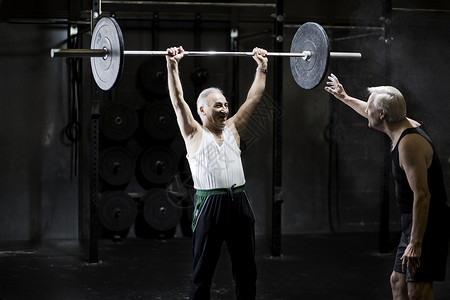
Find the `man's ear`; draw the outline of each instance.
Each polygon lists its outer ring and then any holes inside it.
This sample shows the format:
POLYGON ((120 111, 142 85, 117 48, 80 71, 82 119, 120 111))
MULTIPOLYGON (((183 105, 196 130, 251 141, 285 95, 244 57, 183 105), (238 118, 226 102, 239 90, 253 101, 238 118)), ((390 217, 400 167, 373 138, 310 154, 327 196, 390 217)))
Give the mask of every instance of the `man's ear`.
POLYGON ((386 118, 386 114, 384 110, 382 109, 380 109, 379 112, 380 115, 379 116, 381 120, 384 120, 386 118))
POLYGON ((199 110, 202 115, 205 115, 204 107, 202 106, 201 107, 200 105, 199 110))

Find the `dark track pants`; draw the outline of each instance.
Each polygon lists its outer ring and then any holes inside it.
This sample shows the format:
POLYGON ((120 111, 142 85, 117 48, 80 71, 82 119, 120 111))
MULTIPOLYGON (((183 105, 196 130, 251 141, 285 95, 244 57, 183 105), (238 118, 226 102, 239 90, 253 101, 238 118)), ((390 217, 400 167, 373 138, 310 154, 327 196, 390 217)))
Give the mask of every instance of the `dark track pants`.
POLYGON ((210 300, 210 291, 214 272, 220 255, 223 242, 225 241, 230 256, 235 287, 236 299, 241 300, 255 300, 256 288, 256 279, 257 275, 255 259, 255 250, 254 215, 244 187, 237 187, 228 189, 196 190, 193 226, 193 266, 190 300, 210 300))

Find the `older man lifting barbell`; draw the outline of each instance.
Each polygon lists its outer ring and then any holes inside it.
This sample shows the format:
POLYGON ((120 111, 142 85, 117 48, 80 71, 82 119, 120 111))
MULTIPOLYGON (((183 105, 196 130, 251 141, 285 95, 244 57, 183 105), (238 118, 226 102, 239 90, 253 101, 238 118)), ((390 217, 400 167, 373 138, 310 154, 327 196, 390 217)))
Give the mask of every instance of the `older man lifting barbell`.
POLYGON ((263 94, 265 87, 268 60, 267 51, 257 48, 253 49, 253 57, 257 63, 254 80, 244 102, 235 115, 229 118, 228 102, 221 90, 214 88, 205 89, 198 97, 197 108, 202 124, 195 120, 189 106, 185 100, 179 74, 178 66, 185 53, 182 47, 168 48, 167 65, 170 98, 176 114, 179 127, 187 149, 187 156, 196 191, 193 224, 193 271, 191 281, 191 299, 210 299, 210 292, 213 275, 221 252, 223 242, 225 242, 230 256, 237 299, 255 299, 256 287, 256 278, 254 216, 245 187, 245 179, 241 159, 240 138, 263 94))

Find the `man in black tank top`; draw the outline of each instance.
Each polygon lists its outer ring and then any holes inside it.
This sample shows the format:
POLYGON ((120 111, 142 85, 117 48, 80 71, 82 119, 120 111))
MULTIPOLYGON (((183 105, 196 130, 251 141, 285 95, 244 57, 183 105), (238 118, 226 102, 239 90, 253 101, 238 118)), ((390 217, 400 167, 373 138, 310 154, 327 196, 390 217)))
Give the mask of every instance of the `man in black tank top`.
POLYGON ((402 94, 396 88, 389 86, 383 86, 368 88, 370 95, 367 102, 355 98, 348 95, 336 76, 331 74, 325 90, 330 93, 364 117, 368 119, 368 126, 385 133, 389 136, 392 142, 392 168, 395 181, 395 191, 398 206, 401 212, 402 235, 398 248, 392 273, 390 277, 393 299, 434 299, 433 288, 433 281, 445 281, 446 265, 448 254, 448 247, 450 210, 448 206, 441 165, 437 154, 430 138, 423 130, 419 122, 406 117, 406 104, 402 94))

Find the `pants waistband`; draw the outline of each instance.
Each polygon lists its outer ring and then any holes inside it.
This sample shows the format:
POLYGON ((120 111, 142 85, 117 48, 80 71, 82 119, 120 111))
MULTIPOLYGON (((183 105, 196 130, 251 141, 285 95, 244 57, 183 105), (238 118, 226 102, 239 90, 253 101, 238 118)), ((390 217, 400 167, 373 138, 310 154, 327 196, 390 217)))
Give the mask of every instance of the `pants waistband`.
POLYGON ((235 193, 241 192, 245 190, 245 185, 237 186, 234 185, 229 188, 225 188, 209 189, 205 190, 199 189, 196 190, 196 194, 199 196, 205 196, 221 194, 230 194, 231 196, 235 193))

